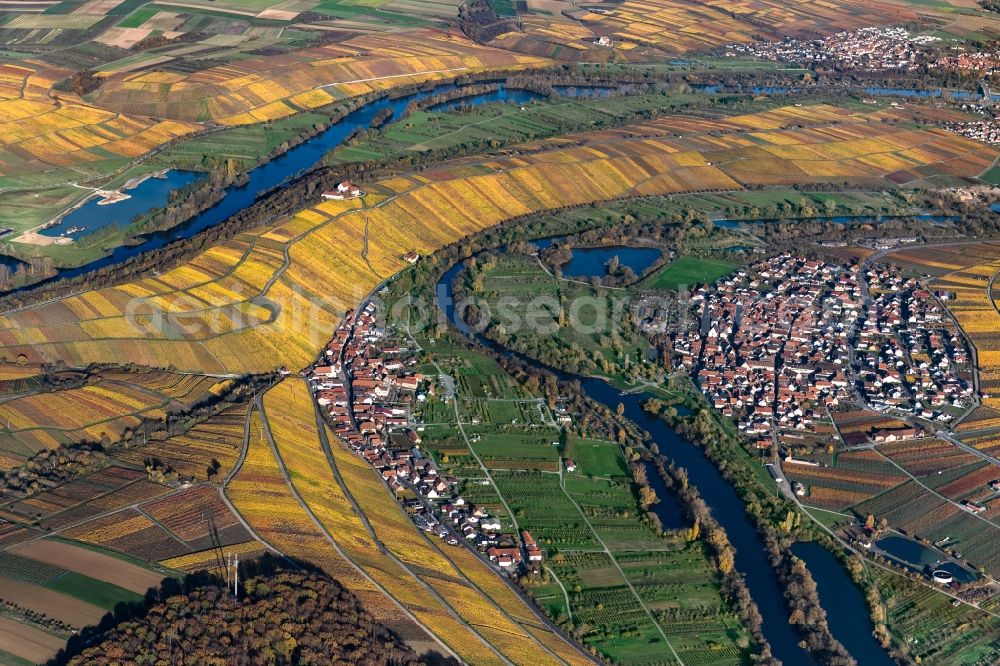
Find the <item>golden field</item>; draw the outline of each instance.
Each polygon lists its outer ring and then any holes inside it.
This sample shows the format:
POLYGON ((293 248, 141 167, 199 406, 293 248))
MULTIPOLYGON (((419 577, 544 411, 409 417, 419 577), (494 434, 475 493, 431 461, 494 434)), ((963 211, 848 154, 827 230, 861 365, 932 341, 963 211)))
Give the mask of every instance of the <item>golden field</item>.
POLYGON ((511 593, 482 562, 464 561, 464 570, 452 564, 447 555, 462 548, 439 547, 418 531, 370 465, 349 451, 324 428, 324 435, 328 438, 330 459, 324 450, 309 389, 303 379, 286 379, 264 396, 264 412, 280 461, 286 466, 294 489, 334 542, 340 554, 381 585, 382 589, 464 660, 473 663, 503 663, 497 653, 516 664, 560 664, 549 650, 549 643, 570 647, 551 632, 538 639, 519 623, 543 626, 538 617, 511 593), (505 601, 516 600, 502 609, 483 593, 502 595, 505 601), (477 585, 485 579, 490 589, 477 585))
POLYGON ((161 440, 150 440, 146 446, 134 446, 116 453, 117 459, 137 465, 144 465, 146 460, 152 455, 176 471, 180 478, 200 480, 207 480, 207 471, 213 459, 220 463, 219 475, 224 476, 236 461, 243 442, 245 424, 248 408, 244 405, 236 405, 217 414, 202 423, 195 425, 184 433, 161 440))
POLYGON ((171 403, 165 396, 153 394, 134 386, 104 383, 48 393, 40 393, 17 397, 0 405, 0 450, 9 461, 4 468, 18 464, 43 448, 54 448, 69 441, 99 441, 103 438, 117 439, 126 428, 134 428, 145 418, 161 420, 166 416, 165 408, 171 403))
POLYGON ((355 304, 381 280, 407 266, 402 257, 410 249, 425 254, 503 220, 545 210, 632 195, 650 195, 710 190, 736 190, 748 186, 822 182, 883 183, 888 170, 900 165, 977 176, 998 156, 998 150, 934 128, 904 129, 893 125, 909 112, 899 110, 864 114, 822 106, 796 107, 725 119, 672 117, 623 128, 591 133, 593 145, 575 145, 574 137, 530 143, 531 156, 465 160, 458 176, 446 167, 392 180, 384 189, 377 183, 365 184, 366 198, 317 204, 274 226, 258 228, 212 247, 185 264, 150 277, 49 302, 0 317, 0 357, 24 355, 29 362, 63 360, 73 366, 109 361, 208 373, 260 373, 286 366, 295 370, 310 363, 345 310, 355 304), (821 167, 838 172, 838 176, 809 175, 821 167), (789 160, 790 147, 799 152, 789 160))
POLYGON ((529 14, 524 20, 524 30, 501 34, 491 44, 504 48, 567 60, 608 60, 612 51, 617 58, 643 60, 663 54, 710 50, 733 42, 749 42, 759 36, 771 40, 800 35, 823 35, 870 26, 915 21, 919 15, 905 4, 882 0, 864 2, 857 0, 839 0, 835 2, 814 2, 799 0, 709 0, 705 2, 684 2, 680 0, 625 0, 624 2, 590 3, 584 8, 568 2, 561 4, 559 13, 529 14), (612 40, 613 49, 594 45, 599 36, 607 36, 612 40))
POLYGON ((254 410, 249 423, 247 452, 238 472, 226 486, 225 492, 236 509, 245 519, 255 534, 281 553, 293 553, 319 566, 351 590, 362 602, 367 610, 380 621, 408 637, 423 633, 415 623, 400 614, 399 607, 383 594, 381 590, 334 550, 324 533, 291 492, 279 468, 270 444, 266 439, 260 414, 254 410))
MULTIPOLYGON (((249 422, 248 450, 242 465, 224 491, 257 535, 284 554, 315 562, 357 595, 371 612, 412 642, 454 654, 469 664, 584 664, 590 662, 571 645, 547 629, 541 619, 470 552, 447 546, 440 549, 413 526, 374 469, 341 445, 325 427, 321 436, 312 397, 304 380, 290 377, 265 393, 262 413, 255 410, 249 422)), ((186 568, 205 559, 197 553, 167 562, 186 568)))
POLYGON ((70 92, 53 92, 52 85, 72 75, 70 70, 53 68, 39 61, 28 60, 20 63, 0 65, 0 177, 22 175, 26 172, 98 162, 112 158, 136 158, 177 138, 192 134, 200 128, 197 124, 167 119, 144 118, 96 107, 70 92))
POLYGON ((330 104, 338 100, 409 84, 426 82, 484 70, 519 69, 548 64, 545 59, 480 46, 459 33, 428 29, 395 34, 391 41, 377 35, 361 35, 334 44, 310 48, 286 54, 247 59, 188 74, 153 69, 122 75, 111 75, 88 99, 98 107, 125 113, 191 122, 212 121, 226 125, 240 125, 272 120, 330 104))
MULTIPOLYGON (((90 376, 86 385, 55 391, 43 392, 39 385, 27 391, 0 404, 0 469, 6 469, 17 464, 43 448, 52 448, 67 442, 117 440, 126 429, 133 429, 145 419, 162 421, 169 412, 187 410, 211 396, 219 383, 217 379, 196 375, 185 375, 145 369, 140 371, 104 370, 90 376)), ((208 457, 192 475, 204 477, 208 457)), ((227 458, 220 451, 220 461, 227 458)), ((148 456, 149 450, 137 455, 148 456)))
POLYGON ((136 71, 100 71, 101 87, 83 97, 55 87, 75 74, 73 70, 34 58, 0 65, 0 176, 5 185, 36 186, 52 168, 73 168, 59 184, 112 174, 170 142, 190 137, 212 125, 245 125, 275 120, 369 93, 487 70, 521 69, 547 64, 545 59, 478 45, 457 32, 429 29, 400 32, 389 42, 376 35, 357 35, 336 43, 238 60, 187 74, 149 67, 136 71))

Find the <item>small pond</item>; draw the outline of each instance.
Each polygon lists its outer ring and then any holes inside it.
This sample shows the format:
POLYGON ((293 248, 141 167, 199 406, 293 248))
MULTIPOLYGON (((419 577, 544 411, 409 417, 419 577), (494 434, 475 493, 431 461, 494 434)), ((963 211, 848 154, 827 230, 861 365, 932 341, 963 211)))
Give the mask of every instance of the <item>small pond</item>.
POLYGON ((941 561, 943 556, 937 551, 914 541, 901 536, 887 536, 876 541, 875 545, 888 554, 906 562, 918 568, 941 561))
POLYGON ((653 265, 661 255, 661 250, 654 248, 644 248, 620 247, 574 248, 571 260, 562 268, 562 272, 565 277, 577 277, 602 276, 606 273, 605 266, 613 257, 618 257, 620 265, 629 267, 638 275, 653 265))
MULTIPOLYGON (((654 248, 640 248, 621 246, 604 246, 602 247, 580 247, 572 249, 572 257, 569 262, 562 267, 562 273, 564 277, 582 278, 593 276, 604 276, 606 273, 605 264, 617 255, 620 265, 629 267, 639 276, 657 261, 662 254, 661 250, 654 248)), ((566 236, 557 236, 530 241, 540 249, 545 249, 563 240, 566 236)))

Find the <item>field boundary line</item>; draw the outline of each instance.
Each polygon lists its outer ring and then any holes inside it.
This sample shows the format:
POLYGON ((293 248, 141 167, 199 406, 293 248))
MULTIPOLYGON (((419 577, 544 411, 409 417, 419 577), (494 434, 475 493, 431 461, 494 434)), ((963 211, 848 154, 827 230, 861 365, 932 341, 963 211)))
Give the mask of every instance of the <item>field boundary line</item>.
POLYGON ((273 553, 289 561, 290 557, 260 537, 257 533, 227 496, 226 489, 231 481, 238 473, 244 463, 249 446, 250 426, 255 407, 252 402, 247 411, 244 422, 243 440, 239 456, 219 486, 218 491, 222 500, 252 537, 273 553))
POLYGON ((444 73, 456 71, 466 71, 471 69, 465 65, 460 67, 413 72, 404 74, 388 75, 380 77, 375 77, 330 83, 317 86, 312 90, 322 89, 336 86, 377 81, 423 75, 428 74, 444 73))
POLYGON ((547 565, 545 565, 545 569, 556 582, 563 594, 567 609, 568 618, 571 624, 574 624, 571 605, 567 590, 561 581, 552 569, 547 565))
MULTIPOLYGON (((326 425, 318 409, 318 404, 312 399, 314 413, 319 433, 319 440, 322 451, 327 460, 330 471, 364 526, 368 531, 373 541, 379 550, 404 571, 408 573, 436 599, 453 617, 457 621, 465 626, 487 646, 489 650, 510 666, 515 665, 485 638, 475 630, 473 626, 461 617, 443 597, 429 584, 422 579, 394 554, 377 535, 368 517, 357 502, 340 473, 332 453, 330 440, 326 429, 326 425)), ((351 451, 347 453, 354 455, 351 451)))
MULTIPOLYGON (((300 506, 339 556, 394 603, 407 617, 426 632, 428 636, 449 654, 458 659, 458 655, 440 639, 408 609, 375 580, 359 565, 346 555, 327 529, 315 515, 301 496, 293 483, 273 437, 263 404, 263 399, 259 396, 254 399, 261 415, 262 427, 279 470, 282 475, 289 490, 300 506)), ((409 570, 404 567, 406 571, 413 575, 409 570)), ((391 553, 387 553, 391 559, 391 553)))
POLYGON ((601 538, 589 519, 578 503, 566 489, 562 472, 562 463, 560 459, 559 485, 563 493, 575 507, 582 518, 617 570, 628 588, 653 625, 661 635, 679 664, 685 666, 685 662, 681 658, 657 620, 635 589, 612 552, 601 538))

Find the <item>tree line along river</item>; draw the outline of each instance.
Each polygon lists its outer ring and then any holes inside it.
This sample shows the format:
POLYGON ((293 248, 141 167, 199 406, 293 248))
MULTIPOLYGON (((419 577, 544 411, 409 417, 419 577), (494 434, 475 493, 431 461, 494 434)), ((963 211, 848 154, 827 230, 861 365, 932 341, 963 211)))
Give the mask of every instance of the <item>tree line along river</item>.
MULTIPOLYGON (((652 395, 645 393, 623 393, 602 379, 576 375, 545 365, 562 380, 578 380, 588 397, 615 411, 620 402, 624 407, 624 415, 648 432, 661 453, 688 472, 689 478, 726 532, 736 551, 735 566, 745 577, 751 596, 758 606, 763 620, 762 631, 771 645, 774 656, 789 666, 814 662, 808 652, 799 646, 799 638, 789 623, 789 614, 778 579, 768 560, 763 539, 747 515, 742 499, 700 448, 682 438, 660 418, 646 413, 641 404, 652 395)), ((874 638, 870 613, 862 593, 833 554, 817 544, 800 543, 793 547, 794 554, 804 561, 814 579, 833 634, 859 663, 865 666, 890 666, 894 663, 874 638)), ((457 314, 450 288, 463 263, 458 262, 443 274, 435 289, 438 304, 447 318, 459 331, 497 353, 520 359, 530 365, 543 365, 470 330, 457 314)), ((675 502, 669 500, 664 486, 655 486, 658 473, 649 476, 662 500, 657 509, 665 526, 677 525, 679 510, 675 502)), ((632 269, 641 272, 641 263, 649 259, 644 255, 638 255, 632 269)), ((602 248, 607 254, 624 248, 602 248)))
MULTIPOLYGON (((390 122, 398 121, 410 103, 462 89, 458 84, 449 83, 393 99, 387 97, 376 100, 347 114, 337 122, 305 141, 248 172, 246 184, 229 186, 217 203, 175 227, 141 236, 135 244, 119 246, 108 255, 77 267, 62 269, 50 280, 73 277, 127 260, 147 251, 159 249, 174 241, 191 237, 221 222, 254 203, 258 198, 319 163, 326 153, 340 145, 357 130, 369 128, 382 111, 391 110, 390 122)), ((170 195, 202 177, 195 172, 170 170, 160 178, 150 177, 128 190, 129 198, 109 205, 99 205, 96 197, 66 214, 57 224, 40 231, 44 235, 55 236, 88 234, 111 224, 127 224, 137 217, 168 203, 170 195)), ((497 90, 477 94, 436 105, 433 110, 449 111, 462 106, 475 106, 497 102, 520 104, 545 98, 542 94, 527 90, 509 89, 501 82, 497 90)), ((761 86, 737 87, 706 84, 691 86, 692 92, 707 94, 730 92, 750 92, 754 94, 790 95, 809 91, 784 86, 761 86)), ((553 86, 554 92, 563 97, 588 98, 627 93, 633 88, 626 84, 617 86, 553 86)), ((903 88, 863 88, 858 91, 872 95, 907 97, 940 96, 941 90, 926 91, 903 88)), ((22 262, 12 257, 0 254, 0 262, 14 269, 22 262)), ((957 99, 976 95, 968 91, 950 91, 957 99)))
MULTIPOLYGON (((562 379, 578 379, 589 397, 613 409, 622 402, 626 416, 647 430, 666 456, 688 470, 689 478, 697 486, 736 549, 736 567, 744 576, 763 617, 763 629, 776 657, 788 665, 811 663, 810 655, 798 645, 799 639, 789 624, 781 587, 767 559, 762 539, 747 516, 742 500, 700 449, 682 438, 661 420, 646 413, 641 406, 648 394, 623 394, 601 379, 574 376, 550 367, 562 379)), ((124 261, 177 240, 191 237, 225 220, 255 202, 261 196, 318 163, 326 153, 342 143, 357 130, 370 127, 378 114, 388 109, 397 121, 410 103, 460 89, 456 84, 447 84, 393 99, 382 98, 350 113, 320 133, 250 171, 246 184, 228 187, 220 201, 176 227, 142 236, 137 244, 118 247, 107 256, 77 267, 62 270, 52 279, 69 278, 124 261)), ((805 562, 816 581, 832 632, 860 664, 880 666, 893 663, 872 636, 872 626, 864 598, 835 557, 817 544, 797 544, 792 551, 805 562)), ((185 172, 168 172, 164 179, 150 178, 128 191, 131 197, 125 202, 98 207, 95 199, 67 214, 58 226, 46 231, 56 236, 73 227, 87 227, 90 231, 115 221, 124 223, 154 208, 168 203, 170 193, 190 183, 197 177, 185 172)), ((497 90, 438 105, 442 110, 495 102, 521 104, 545 97, 532 91, 507 89, 502 83, 497 90)), ((436 287, 447 316, 461 331, 468 333, 468 328, 455 317, 454 309, 448 307, 451 282, 461 265, 455 265, 443 277, 436 287)), ((611 93, 604 87, 558 86, 557 94, 574 97, 605 96, 611 93)), ((623 265, 635 262, 634 270, 640 274, 649 258, 644 252, 624 253, 623 265)), ((501 354, 518 355, 477 334, 477 341, 501 354)), ((595 251, 593 261, 583 261, 584 268, 574 275, 583 276, 604 254, 595 251)), ((882 89, 871 94, 907 95, 908 90, 882 89)), ((676 523, 678 516, 663 514, 665 526, 676 523)), ((664 497, 662 512, 677 511, 664 497)), ((714 93, 723 91, 706 86, 696 92, 714 93)), ((779 95, 793 90, 773 89, 768 91, 779 95)), ((0 257, 0 261, 13 265, 17 260, 0 257)))

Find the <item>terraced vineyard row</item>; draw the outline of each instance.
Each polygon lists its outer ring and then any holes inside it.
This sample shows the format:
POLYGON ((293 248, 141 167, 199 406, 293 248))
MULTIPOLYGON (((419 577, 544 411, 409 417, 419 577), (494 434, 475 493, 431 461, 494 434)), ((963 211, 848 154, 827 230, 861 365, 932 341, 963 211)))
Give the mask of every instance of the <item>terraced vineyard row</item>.
MULTIPOLYGON (((367 603, 375 602, 377 608, 400 607, 456 655, 471 663, 560 664, 584 664, 590 661, 556 634, 476 557, 458 547, 439 548, 415 528, 373 469, 318 427, 311 396, 303 380, 288 378, 267 393, 262 402, 264 421, 256 411, 252 418, 247 458, 226 491, 257 534, 286 554, 317 562, 367 603)), ((406 634, 416 636, 412 626, 406 634)))
POLYGON ((878 184, 888 175, 914 182, 935 171, 976 176, 988 167, 998 152, 964 138, 935 129, 898 130, 893 123, 910 117, 911 111, 885 111, 867 115, 827 106, 782 109, 719 120, 676 118, 594 134, 592 144, 583 148, 540 143, 541 152, 518 158, 501 158, 366 185, 366 198, 317 204, 278 224, 217 244, 181 267, 148 278, 61 299, 0 317, 0 352, 34 361, 61 359, 73 365, 111 360, 205 372, 270 372, 282 366, 300 368, 311 362, 341 315, 383 279, 408 265, 402 256, 413 250, 423 255, 498 222, 539 211, 620 197, 828 181, 878 184), (657 138, 633 140, 637 133, 657 138))

